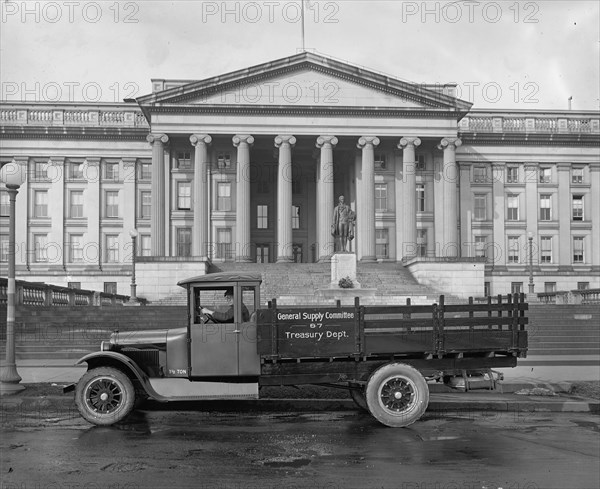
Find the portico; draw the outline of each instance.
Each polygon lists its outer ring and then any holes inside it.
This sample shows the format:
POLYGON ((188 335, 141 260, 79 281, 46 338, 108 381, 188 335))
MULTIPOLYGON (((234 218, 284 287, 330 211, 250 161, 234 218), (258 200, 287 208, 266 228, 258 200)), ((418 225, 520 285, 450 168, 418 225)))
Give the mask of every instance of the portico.
POLYGON ((443 256, 459 256, 456 147, 460 145, 457 122, 466 114, 471 105, 452 96, 451 87, 424 87, 407 83, 307 53, 200 82, 154 81, 155 93, 137 99, 151 125, 148 140, 152 146, 152 256, 176 256, 173 238, 179 228, 190 228, 192 256, 239 261, 313 262, 329 258, 335 249, 331 233, 332 211, 338 196, 343 194, 357 216, 356 239, 351 245, 359 260, 367 262, 382 258, 377 246, 386 248, 385 258, 399 260, 417 255, 417 196, 416 176, 419 164, 430 169, 435 193, 443 199, 435 241, 443 256), (192 181, 191 208, 171 209, 164 202, 176 202, 167 194, 178 191, 172 180, 189 177, 192 181), (189 155, 190 167, 179 168, 179 155, 189 155))

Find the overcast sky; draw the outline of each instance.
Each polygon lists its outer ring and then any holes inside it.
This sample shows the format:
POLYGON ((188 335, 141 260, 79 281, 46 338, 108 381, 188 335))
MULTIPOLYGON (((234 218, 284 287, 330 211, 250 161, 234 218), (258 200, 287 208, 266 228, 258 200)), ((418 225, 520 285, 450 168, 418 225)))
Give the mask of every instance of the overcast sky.
MULTIPOLYGON (((598 1, 481 1, 437 2, 407 1, 325 0, 311 3, 305 14, 306 48, 402 79, 419 83, 457 82, 461 98, 473 102, 475 108, 567 109, 569 95, 573 97, 572 110, 600 109, 600 17, 598 1)), ((101 101, 110 102, 151 93, 151 78, 198 80, 295 54, 301 47, 301 26, 298 1, 217 2, 148 0, 129 2, 72 0, 45 2, 0 0, 2 11, 0 30, 0 71, 3 99, 101 101)))

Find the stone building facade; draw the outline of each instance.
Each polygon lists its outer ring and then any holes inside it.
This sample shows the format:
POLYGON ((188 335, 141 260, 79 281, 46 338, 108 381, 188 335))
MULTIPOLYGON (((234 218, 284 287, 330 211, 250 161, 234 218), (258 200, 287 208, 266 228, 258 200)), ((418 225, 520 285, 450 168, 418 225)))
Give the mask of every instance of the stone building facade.
MULTIPOLYGON (((451 266, 480 266, 484 273, 481 294, 503 294, 526 289, 532 276, 536 292, 600 287, 600 116, 599 111, 479 110, 455 97, 454 86, 416 85, 308 52, 201 81, 153 80, 153 93, 117 104, 5 102, 0 104, 0 163, 16 162, 28 176, 17 197, 16 261, 18 278, 128 293, 132 258, 132 230, 136 229, 141 295, 156 296, 155 284, 206 272, 209 261, 325 263, 334 251, 332 209, 341 194, 358 216, 352 249, 360 262, 404 262, 418 278, 451 266)), ((5 275, 8 240, 7 192, 1 194, 1 270, 5 275)))

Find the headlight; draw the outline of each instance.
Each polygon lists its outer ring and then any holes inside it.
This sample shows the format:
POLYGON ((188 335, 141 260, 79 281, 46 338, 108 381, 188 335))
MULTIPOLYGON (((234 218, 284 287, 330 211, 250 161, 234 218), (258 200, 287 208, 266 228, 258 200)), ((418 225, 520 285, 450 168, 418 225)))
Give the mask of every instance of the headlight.
POLYGON ((102 341, 101 344, 101 351, 110 351, 111 349, 111 343, 106 341, 102 341))

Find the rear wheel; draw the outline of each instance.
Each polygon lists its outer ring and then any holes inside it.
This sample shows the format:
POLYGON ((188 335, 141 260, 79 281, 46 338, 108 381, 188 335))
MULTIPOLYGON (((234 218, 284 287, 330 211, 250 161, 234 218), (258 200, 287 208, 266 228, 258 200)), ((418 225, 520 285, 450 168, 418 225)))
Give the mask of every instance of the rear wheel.
POLYGON ((78 382, 75 393, 75 400, 78 409, 83 418, 93 424, 100 425, 111 425, 124 419, 133 410, 135 399, 135 390, 131 381, 123 371, 110 367, 100 367, 88 371, 78 382))
POLYGON ((366 389, 366 400, 369 410, 374 417, 384 425, 392 427, 403 427, 412 424, 422 416, 427 408, 429 400, 429 390, 425 380, 418 370, 408 365, 399 363, 391 363, 381 367, 374 372, 369 379, 366 389))

